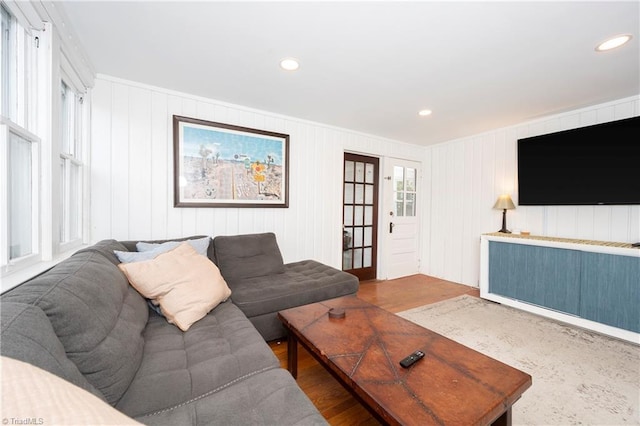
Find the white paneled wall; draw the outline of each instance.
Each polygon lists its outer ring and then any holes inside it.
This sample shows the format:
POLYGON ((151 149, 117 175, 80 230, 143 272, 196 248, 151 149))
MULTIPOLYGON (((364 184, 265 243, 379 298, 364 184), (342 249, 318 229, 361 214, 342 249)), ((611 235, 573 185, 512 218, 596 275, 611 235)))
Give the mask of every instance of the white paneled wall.
POLYGON ((359 152, 381 157, 388 156, 418 160, 423 158, 424 148, 320 124, 251 109, 99 75, 92 96, 91 186, 91 242, 109 238, 121 240, 158 239, 203 234, 214 236, 259 232, 275 232, 286 262, 312 258, 340 269, 342 240, 342 168, 344 151, 359 152), (290 171, 289 208, 173 208, 173 144, 172 115, 178 115, 290 134, 290 171))
MULTIPOLYGON (((568 129, 640 115, 639 96, 557 115, 426 148, 320 124, 99 75, 92 95, 91 208, 92 242, 107 238, 122 239, 158 239, 201 234, 214 236, 259 232, 275 232, 286 262, 312 258, 339 268, 341 263, 342 229, 342 164, 345 151, 380 157, 392 157, 422 162, 423 178, 421 272, 456 282, 477 286, 479 273, 479 238, 481 234, 498 230, 501 225, 501 212, 491 209, 500 193, 510 193, 517 206, 516 145, 519 138, 568 129), (173 147, 172 118, 173 114, 290 134, 290 208, 173 208, 173 147)), ((640 206, 519 207, 507 213, 508 228, 525 229, 540 235, 628 242, 640 240, 640 206)), ((382 225, 378 241, 384 244, 382 225)))
POLYGON ((421 272, 456 282, 477 286, 479 274, 479 243, 481 234, 496 231, 501 227, 502 212, 491 208, 500 194, 507 193, 511 195, 517 208, 507 212, 507 224, 509 229, 529 230, 532 234, 550 236, 624 242, 640 242, 640 206, 518 206, 517 181, 517 139, 621 119, 640 115, 640 97, 636 96, 542 119, 427 148, 423 162, 430 181, 429 214, 423 217, 424 241, 421 272))

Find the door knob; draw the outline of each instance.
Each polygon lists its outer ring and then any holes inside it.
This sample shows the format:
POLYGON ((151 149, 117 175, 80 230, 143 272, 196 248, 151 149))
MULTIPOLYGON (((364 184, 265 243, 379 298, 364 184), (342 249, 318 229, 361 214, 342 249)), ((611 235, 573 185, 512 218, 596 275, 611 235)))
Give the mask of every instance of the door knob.
POLYGON ((391 234, 393 231, 394 225, 395 227, 394 223, 390 222, 390 226, 389 231, 391 234))

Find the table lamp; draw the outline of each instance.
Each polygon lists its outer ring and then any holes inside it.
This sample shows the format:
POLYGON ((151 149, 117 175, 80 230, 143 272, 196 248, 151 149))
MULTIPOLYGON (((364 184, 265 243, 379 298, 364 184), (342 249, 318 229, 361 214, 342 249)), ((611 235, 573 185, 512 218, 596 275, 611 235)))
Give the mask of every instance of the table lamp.
POLYGON ((498 199, 493 207, 493 209, 503 210, 502 224, 502 228, 497 232, 506 233, 511 233, 506 227, 506 211, 511 209, 515 209, 515 206, 510 196, 508 195, 501 195, 498 199))

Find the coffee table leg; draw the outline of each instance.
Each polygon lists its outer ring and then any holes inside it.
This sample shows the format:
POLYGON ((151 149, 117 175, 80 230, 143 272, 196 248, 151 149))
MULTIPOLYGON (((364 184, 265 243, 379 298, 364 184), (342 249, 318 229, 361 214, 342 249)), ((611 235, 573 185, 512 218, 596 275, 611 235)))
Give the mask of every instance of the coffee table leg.
POLYGON ((297 378, 297 365, 298 357, 297 352, 298 348, 297 339, 292 332, 289 332, 288 339, 288 345, 287 349, 288 359, 288 370, 296 380, 297 378))
POLYGON ((512 409, 510 406, 505 412, 492 423, 492 426, 511 426, 512 424, 512 409))

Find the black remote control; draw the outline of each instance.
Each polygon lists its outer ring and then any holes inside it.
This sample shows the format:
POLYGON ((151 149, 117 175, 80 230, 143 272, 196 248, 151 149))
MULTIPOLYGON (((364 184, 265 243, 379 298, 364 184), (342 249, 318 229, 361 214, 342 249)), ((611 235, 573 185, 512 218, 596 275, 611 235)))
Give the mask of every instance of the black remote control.
POLYGON ((400 361, 400 365, 404 368, 408 368, 416 362, 423 358, 425 355, 425 353, 419 350, 413 353, 400 361))

